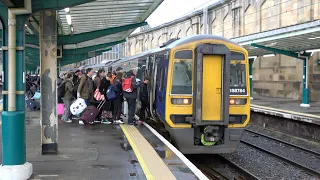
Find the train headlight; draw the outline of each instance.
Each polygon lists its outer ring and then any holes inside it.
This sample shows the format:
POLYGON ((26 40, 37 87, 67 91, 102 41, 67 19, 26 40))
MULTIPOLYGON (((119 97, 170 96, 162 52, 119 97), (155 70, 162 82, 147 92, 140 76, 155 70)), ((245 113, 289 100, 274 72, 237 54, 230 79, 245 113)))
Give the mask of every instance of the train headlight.
POLYGON ((181 105, 190 105, 191 103, 191 98, 171 98, 171 102, 172 104, 181 105))
POLYGON ((232 98, 229 100, 229 104, 232 105, 245 105, 247 103, 247 99, 245 98, 232 98))

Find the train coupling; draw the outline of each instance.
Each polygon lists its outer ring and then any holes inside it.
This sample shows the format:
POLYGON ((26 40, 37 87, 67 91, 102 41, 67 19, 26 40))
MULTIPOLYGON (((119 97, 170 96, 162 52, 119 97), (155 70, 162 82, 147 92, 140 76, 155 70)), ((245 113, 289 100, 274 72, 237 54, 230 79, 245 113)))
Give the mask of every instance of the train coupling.
POLYGON ((207 142, 215 142, 219 141, 220 137, 219 131, 219 127, 217 126, 206 126, 208 127, 204 128, 203 134, 204 132, 204 140, 207 142))

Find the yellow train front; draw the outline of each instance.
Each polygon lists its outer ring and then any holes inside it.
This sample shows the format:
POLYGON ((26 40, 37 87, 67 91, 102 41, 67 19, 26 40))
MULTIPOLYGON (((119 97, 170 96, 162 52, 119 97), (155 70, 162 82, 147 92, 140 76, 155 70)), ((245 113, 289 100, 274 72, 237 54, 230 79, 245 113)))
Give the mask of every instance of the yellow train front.
POLYGON ((185 154, 203 154, 226 153, 234 152, 238 147, 246 125, 248 124, 250 117, 250 106, 248 64, 248 54, 246 50, 240 46, 222 37, 210 35, 195 35, 172 41, 170 41, 161 47, 120 61, 112 65, 112 69, 116 68, 120 66, 126 70, 138 68, 137 77, 143 80, 144 76, 152 77, 149 94, 150 98, 150 106, 152 118, 162 122, 170 134, 171 139, 180 151, 185 154))

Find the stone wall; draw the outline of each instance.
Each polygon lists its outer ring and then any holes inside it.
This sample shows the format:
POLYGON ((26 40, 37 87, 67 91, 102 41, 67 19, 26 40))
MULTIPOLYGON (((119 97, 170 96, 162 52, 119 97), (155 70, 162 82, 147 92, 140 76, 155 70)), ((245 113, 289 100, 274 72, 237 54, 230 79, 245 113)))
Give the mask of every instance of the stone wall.
MULTIPOLYGON (((209 7, 208 12, 208 33, 223 36, 227 38, 233 38, 293 25, 320 19, 320 0, 222 0, 209 7)), ((278 56, 265 58, 261 57, 254 62, 254 66, 253 75, 254 79, 253 84, 254 92, 258 94, 276 97, 286 97, 294 99, 301 99, 302 61, 297 59, 281 55, 276 55, 278 56)), ((198 11, 190 15, 142 32, 132 35, 128 38, 129 50, 128 54, 133 55, 157 47, 172 38, 179 38, 194 34, 203 34, 203 26, 202 11, 198 11)), ((320 100, 320 66, 315 62, 320 59, 319 54, 315 53, 309 63, 310 96, 311 100, 320 100)))

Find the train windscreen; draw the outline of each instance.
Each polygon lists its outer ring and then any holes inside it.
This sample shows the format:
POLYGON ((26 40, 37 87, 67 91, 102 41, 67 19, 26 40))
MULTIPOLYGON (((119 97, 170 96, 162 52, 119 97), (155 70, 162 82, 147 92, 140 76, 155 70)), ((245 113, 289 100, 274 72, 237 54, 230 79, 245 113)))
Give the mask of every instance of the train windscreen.
POLYGON ((246 69, 245 64, 235 63, 237 64, 230 64, 230 95, 247 95, 246 84, 246 69))
POLYGON ((192 94, 192 60, 178 60, 174 62, 173 71, 172 83, 172 87, 171 94, 192 94))

